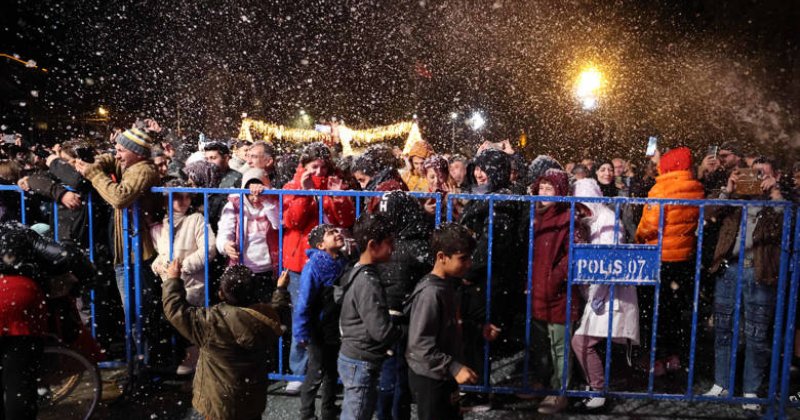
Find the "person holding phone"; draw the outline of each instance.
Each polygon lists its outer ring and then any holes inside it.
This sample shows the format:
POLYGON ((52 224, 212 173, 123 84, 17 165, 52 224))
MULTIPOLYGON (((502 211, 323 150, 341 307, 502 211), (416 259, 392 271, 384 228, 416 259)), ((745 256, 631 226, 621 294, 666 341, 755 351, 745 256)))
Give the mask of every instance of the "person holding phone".
MULTIPOLYGON (((355 205, 350 197, 338 196, 286 195, 283 199, 283 221, 284 225, 283 258, 283 267, 289 270, 290 282, 289 290, 293 301, 297 300, 301 272, 308 259, 306 251, 312 247, 308 242, 308 234, 321 223, 329 224, 338 228, 351 228, 355 220, 355 205), (323 220, 319 220, 319 200, 323 200, 323 220)), ((307 145, 302 151, 299 164, 293 180, 284 185, 285 190, 323 190, 339 191, 345 188, 341 179, 333 173, 335 167, 332 160, 332 153, 324 143, 315 142, 307 145)), ((293 341, 290 350, 290 369, 294 375, 304 375, 306 371, 307 357, 305 349, 298 347, 298 343, 293 341)), ((302 382, 292 381, 287 384, 286 392, 294 394, 299 393, 302 382)))

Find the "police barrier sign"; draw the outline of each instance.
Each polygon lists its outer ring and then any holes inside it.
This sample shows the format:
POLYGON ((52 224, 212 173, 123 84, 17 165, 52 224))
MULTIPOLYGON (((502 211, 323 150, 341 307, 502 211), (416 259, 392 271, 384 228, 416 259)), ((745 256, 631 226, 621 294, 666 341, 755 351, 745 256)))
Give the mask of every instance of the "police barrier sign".
POLYGON ((657 246, 637 245, 586 245, 574 244, 573 249, 573 282, 619 282, 654 283, 658 281, 659 263, 660 252, 657 246))

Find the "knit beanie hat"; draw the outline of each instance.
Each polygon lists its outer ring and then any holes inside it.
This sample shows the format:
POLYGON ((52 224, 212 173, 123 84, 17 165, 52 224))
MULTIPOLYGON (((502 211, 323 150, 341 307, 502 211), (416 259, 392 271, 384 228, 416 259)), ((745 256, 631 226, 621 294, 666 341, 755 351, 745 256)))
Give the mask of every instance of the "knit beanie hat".
POLYGON ((528 176, 530 180, 537 180, 541 176, 549 169, 553 168, 558 169, 563 169, 559 162, 554 158, 550 156, 546 155, 538 155, 528 167, 528 176))
POLYGON ((320 224, 315 227, 309 232, 308 237, 308 243, 312 248, 316 248, 318 244, 324 240, 324 236, 326 232, 337 228, 331 224, 320 224))
POLYGON ((659 172, 663 174, 675 171, 688 170, 691 168, 692 164, 691 150, 687 147, 679 147, 669 151, 662 156, 659 162, 659 172))
POLYGON ((409 152, 409 158, 414 157, 420 157, 425 159, 433 153, 431 148, 427 142, 423 141, 416 141, 412 146, 409 152))
POLYGON ((150 157, 152 148, 154 141, 144 130, 134 127, 124 131, 116 136, 115 142, 134 153, 141 156, 150 157))

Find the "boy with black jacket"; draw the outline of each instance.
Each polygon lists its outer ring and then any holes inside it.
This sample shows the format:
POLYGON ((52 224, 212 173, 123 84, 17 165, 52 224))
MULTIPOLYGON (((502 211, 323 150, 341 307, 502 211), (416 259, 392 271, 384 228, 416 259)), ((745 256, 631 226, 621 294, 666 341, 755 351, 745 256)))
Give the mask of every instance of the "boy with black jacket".
POLYGON ((393 250, 393 241, 390 221, 380 214, 365 214, 357 221, 354 228, 354 236, 361 253, 358 264, 352 269, 357 271, 349 284, 343 284, 347 289, 343 297, 340 318, 340 329, 342 340, 338 361, 338 372, 344 386, 344 399, 342 405, 342 420, 367 420, 372 418, 377 400, 377 384, 383 360, 387 357, 387 352, 401 336, 401 330, 391 322, 387 304, 386 293, 382 286, 380 276, 375 264, 388 261, 393 250))
POLYGON ((471 266, 471 257, 477 243, 467 228, 454 223, 445 223, 436 229, 431 240, 431 248, 436 256, 433 271, 420 281, 409 299, 410 309, 409 333, 406 357, 409 367, 409 381, 417 402, 419 419, 460 419, 458 384, 476 383, 478 378, 473 370, 463 364, 463 343, 456 299, 456 285, 471 266))
POLYGON ((307 237, 311 249, 305 251, 309 258, 302 270, 297 300, 294 305, 292 329, 294 341, 307 350, 308 362, 306 374, 300 390, 301 407, 300 412, 301 419, 315 419, 315 399, 318 391, 321 387, 322 420, 338 419, 339 413, 335 404, 336 394, 337 355, 339 350, 338 311, 333 309, 333 289, 335 281, 345 269, 347 261, 339 252, 344 245, 344 238, 338 228, 329 224, 321 224, 312 229, 307 237))

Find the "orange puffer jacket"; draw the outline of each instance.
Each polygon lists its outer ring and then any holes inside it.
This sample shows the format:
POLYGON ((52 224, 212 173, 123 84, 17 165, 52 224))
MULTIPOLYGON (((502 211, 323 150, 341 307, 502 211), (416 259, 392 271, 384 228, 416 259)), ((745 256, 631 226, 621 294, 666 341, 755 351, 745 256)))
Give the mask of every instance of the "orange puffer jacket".
MULTIPOLYGON (((695 250, 697 239, 696 234, 699 212, 699 207, 667 205, 664 221, 664 227, 662 249, 662 262, 677 262, 686 261, 691 257, 695 250)), ((659 175, 656 179, 656 183, 648 193, 648 198, 695 199, 704 199, 704 189, 701 183, 694 179, 690 171, 686 170, 678 170, 659 175)), ((636 234, 636 242, 654 245, 658 243, 659 205, 652 204, 645 206, 636 234)))

